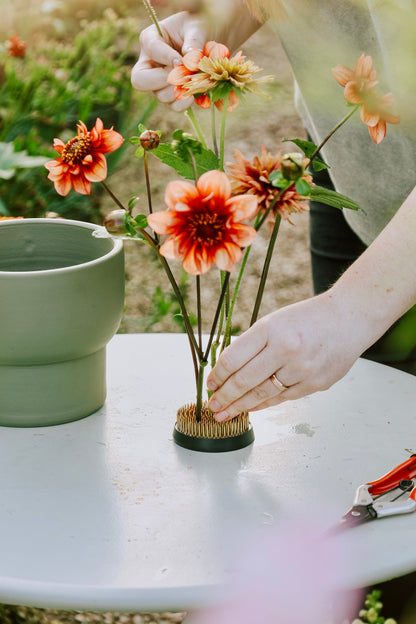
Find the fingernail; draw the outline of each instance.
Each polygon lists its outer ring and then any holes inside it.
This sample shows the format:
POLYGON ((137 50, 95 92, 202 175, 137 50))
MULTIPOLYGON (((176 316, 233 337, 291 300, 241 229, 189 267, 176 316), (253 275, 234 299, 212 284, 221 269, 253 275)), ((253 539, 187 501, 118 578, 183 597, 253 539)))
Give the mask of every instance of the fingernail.
POLYGON ((226 411, 220 411, 222 412, 215 413, 214 416, 215 419, 220 422, 224 421, 230 418, 230 416, 228 412, 226 411))
POLYGON ((207 380, 207 387, 209 390, 216 391, 218 388, 217 384, 213 381, 211 380, 207 380))
POLYGON ((221 409, 221 405, 219 404, 217 400, 214 399, 209 402, 209 407, 213 412, 217 411, 221 409))

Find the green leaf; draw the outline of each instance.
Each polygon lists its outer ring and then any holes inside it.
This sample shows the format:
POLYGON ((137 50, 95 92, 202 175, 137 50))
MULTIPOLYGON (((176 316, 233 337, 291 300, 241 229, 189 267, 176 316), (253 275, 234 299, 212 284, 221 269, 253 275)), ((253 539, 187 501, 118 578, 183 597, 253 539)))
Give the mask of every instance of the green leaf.
POLYGON ((133 220, 134 223, 136 227, 139 227, 140 229, 144 229, 148 226, 147 217, 146 215, 137 215, 133 220))
POLYGON ((333 190, 318 186, 313 186, 310 192, 310 196, 311 200, 326 204, 340 209, 362 210, 358 204, 354 201, 347 197, 333 190))
MULTIPOLYGON (((194 170, 192 160, 190 154, 183 151, 177 153, 172 145, 167 143, 161 143, 152 153, 164 163, 172 168, 181 176, 189 180, 194 180, 194 170)), ((208 171, 219 168, 219 159, 212 151, 203 147, 202 144, 198 144, 198 152, 192 150, 196 165, 197 171, 197 175, 199 176, 208 171)))
POLYGON ((48 160, 47 158, 39 156, 29 156, 25 150, 15 152, 13 142, 0 142, 0 179, 11 179, 15 174, 17 168, 32 168, 44 165, 48 160))
POLYGON ((305 180, 304 179, 300 179, 296 182, 295 187, 298 194, 303 196, 307 196, 310 194, 311 188, 310 184, 305 180))
POLYGON ((283 173, 279 170, 273 170, 269 175, 269 181, 274 187, 284 189, 288 187, 292 184, 292 181, 287 180, 282 174, 283 173))
POLYGON ((135 152, 135 157, 137 158, 141 158, 144 154, 144 149, 141 145, 140 148, 139 146, 135 152))
MULTIPOLYGON (((291 142, 298 146, 304 153, 306 157, 310 158, 317 148, 317 145, 314 143, 309 141, 298 139, 292 139, 284 138, 282 142, 291 142)), ((312 166, 315 171, 319 171, 325 169, 330 168, 328 164, 321 159, 316 156, 312 162, 312 166)))
POLYGON ((130 211, 132 210, 139 199, 139 197, 131 197, 128 203, 128 207, 130 211))
POLYGON ((140 137, 138 136, 134 136, 129 138, 129 142, 133 145, 139 145, 140 143, 140 137))
POLYGON ((146 127, 141 123, 139 123, 138 126, 138 130, 140 133, 140 134, 145 131, 146 131, 146 127))

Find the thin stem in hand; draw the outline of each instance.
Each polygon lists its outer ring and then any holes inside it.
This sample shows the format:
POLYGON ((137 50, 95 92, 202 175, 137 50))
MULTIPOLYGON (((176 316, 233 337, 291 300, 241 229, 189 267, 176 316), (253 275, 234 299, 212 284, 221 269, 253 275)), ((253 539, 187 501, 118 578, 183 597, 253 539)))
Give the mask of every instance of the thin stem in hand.
POLYGON ((194 112, 191 106, 186 110, 185 114, 189 119, 197 135, 199 140, 203 146, 203 147, 207 149, 207 145, 201 129, 197 120, 194 112))
POLYGON ((163 34, 159 24, 157 16, 155 11, 152 5, 149 0, 143 0, 144 5, 148 11, 149 15, 153 22, 157 30, 160 37, 163 38, 163 34))
POLYGON ((277 213, 272 233, 270 238, 265 260, 261 277, 256 297, 255 303, 253 309, 252 317, 250 322, 250 326, 254 324, 257 319, 266 282, 270 264, 276 240, 281 221, 281 216, 277 213))
POLYGON ((349 120, 352 115, 362 106, 358 104, 337 124, 323 140, 317 147, 310 157, 309 165, 313 161, 322 148, 331 137, 345 122, 349 120))

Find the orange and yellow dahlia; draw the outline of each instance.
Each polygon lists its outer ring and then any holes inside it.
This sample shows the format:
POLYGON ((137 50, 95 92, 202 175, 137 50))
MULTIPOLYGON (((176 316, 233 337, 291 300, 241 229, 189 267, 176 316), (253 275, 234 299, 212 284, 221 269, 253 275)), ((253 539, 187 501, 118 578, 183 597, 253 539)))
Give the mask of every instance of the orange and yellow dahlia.
MULTIPOLYGON (((251 160, 246 159, 238 149, 233 152, 236 163, 227 163, 233 194, 247 193, 255 196, 258 201, 258 212, 265 212, 281 190, 272 185, 268 178, 272 171, 281 170, 282 157, 280 152, 273 156, 262 144, 260 156, 256 156, 251 160)), ((273 224, 275 215, 279 214, 284 219, 290 221, 290 214, 308 209, 307 198, 300 195, 296 190, 294 183, 289 188, 285 189, 275 203, 268 218, 269 225, 273 224)), ((310 184, 313 178, 305 172, 301 177, 310 184)))
POLYGON ((355 64, 354 69, 342 65, 338 65, 332 68, 332 73, 337 82, 344 88, 344 96, 347 102, 357 105, 361 105, 360 110, 360 117, 363 123, 368 126, 369 132, 371 137, 376 144, 380 143, 386 135, 386 123, 396 124, 400 122, 400 117, 392 114, 391 110, 394 103, 392 94, 388 93, 382 96, 376 89, 377 82, 377 72, 373 68, 372 57, 362 54, 355 64))
POLYGON ((102 120, 98 117, 94 127, 90 132, 82 121, 77 125, 78 131, 76 136, 66 143, 56 137, 54 141, 54 148, 59 153, 59 157, 46 163, 45 166, 49 171, 48 179, 53 181, 56 190, 61 196, 66 196, 72 188, 79 194, 91 194, 91 182, 102 182, 107 176, 107 165, 105 154, 114 151, 120 147, 124 140, 122 136, 112 128, 104 129, 102 120))
POLYGON ((254 216, 257 211, 257 198, 251 195, 232 196, 231 185, 227 175, 223 172, 214 170, 204 173, 195 184, 187 181, 175 181, 168 184, 165 194, 165 200, 168 210, 156 212, 148 216, 148 222, 157 234, 169 236, 160 248, 160 253, 168 259, 183 260, 183 267, 189 274, 198 275, 208 272, 214 262, 220 270, 230 271, 235 263, 242 257, 242 248, 249 246, 257 235, 254 228, 241 222, 254 216))
MULTIPOLYGON (((257 79, 253 77, 261 70, 239 52, 230 59, 230 51, 226 46, 210 40, 204 46, 203 50, 195 49, 184 55, 182 63, 171 71, 168 78, 168 82, 174 85, 174 94, 176 99, 184 99, 194 95, 196 103, 203 108, 208 108, 212 105, 209 93, 219 86, 229 86, 227 111, 232 111, 239 104, 239 99, 232 89, 237 89, 242 92, 247 91, 262 94, 257 84, 270 80, 268 76, 257 79)), ((214 104, 220 111, 224 108, 224 98, 214 99, 214 104)))

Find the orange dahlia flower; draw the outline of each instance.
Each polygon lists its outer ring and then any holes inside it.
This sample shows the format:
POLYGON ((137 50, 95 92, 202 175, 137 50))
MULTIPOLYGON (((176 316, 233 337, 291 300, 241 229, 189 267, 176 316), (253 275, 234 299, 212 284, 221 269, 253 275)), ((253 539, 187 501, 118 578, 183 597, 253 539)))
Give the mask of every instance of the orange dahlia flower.
POLYGON ((102 182, 107 176, 107 165, 105 154, 114 151, 120 147, 124 140, 120 134, 112 129, 104 129, 102 120, 97 118, 94 128, 90 132, 82 121, 77 125, 78 131, 76 136, 66 143, 56 137, 54 141, 54 148, 59 153, 59 157, 46 163, 45 166, 49 171, 48 179, 54 182, 55 189, 61 196, 66 196, 72 188, 79 194, 91 194, 91 182, 102 182))
POLYGON ((179 260, 183 259, 183 268, 189 273, 195 275, 206 273, 214 262, 220 270, 231 271, 233 265, 242 257, 242 248, 249 246, 257 235, 254 228, 241 222, 254 216, 257 211, 257 199, 250 195, 232 196, 231 185, 227 175, 220 171, 208 171, 201 176, 195 185, 186 181, 175 181, 168 184, 165 193, 165 202, 169 209, 148 215, 148 222, 157 234, 170 236, 160 247, 160 253, 167 258, 179 260))
POLYGON ((386 123, 396 124, 400 122, 400 117, 391 113, 394 102, 391 93, 381 96, 375 87, 378 83, 376 70, 373 69, 372 57, 362 54, 356 63, 353 69, 340 65, 335 66, 332 70, 333 75, 339 84, 344 87, 344 97, 350 104, 360 105, 360 117, 363 123, 368 126, 369 132, 371 137, 376 144, 380 143, 383 139, 386 133, 386 123))
POLYGON ((9 38, 9 39, 6 43, 6 47, 8 51, 8 55, 14 57, 18 57, 22 58, 25 57, 26 49, 26 43, 16 34, 9 38))
MULTIPOLYGON (((173 69, 168 76, 168 83, 175 85, 174 94, 176 99, 184 99, 193 95, 197 104, 203 108, 209 108, 211 104, 210 98, 207 94, 220 85, 229 84, 229 95, 227 111, 232 111, 239 104, 239 99, 232 89, 233 87, 241 91, 247 91, 261 93, 258 87, 258 83, 270 80, 270 76, 257 79, 253 77, 261 70, 239 52, 234 57, 230 58, 230 51, 226 46, 210 40, 204 46, 203 50, 195 49, 184 55, 182 64, 173 69)), ((222 98, 214 101, 215 106, 221 111, 225 105, 222 98)))
POLYGON ((22 219, 25 217, 21 216, 13 217, 11 216, 0 216, 0 221, 3 220, 7 220, 22 219))
MULTIPOLYGON (((265 212, 280 190, 271 184, 268 177, 272 171, 281 169, 282 158, 280 152, 273 156, 262 144, 260 156, 255 156, 251 161, 245 158, 239 150, 232 152, 237 163, 227 163, 230 172, 229 176, 231 181, 232 191, 237 194, 244 193, 256 196, 258 203, 258 211, 265 212)), ((307 198, 298 194, 293 184, 285 190, 277 200, 268 218, 269 225, 273 224, 276 213, 290 222, 290 214, 308 209, 307 198)), ((305 172, 301 178, 310 184, 313 178, 305 172)))

